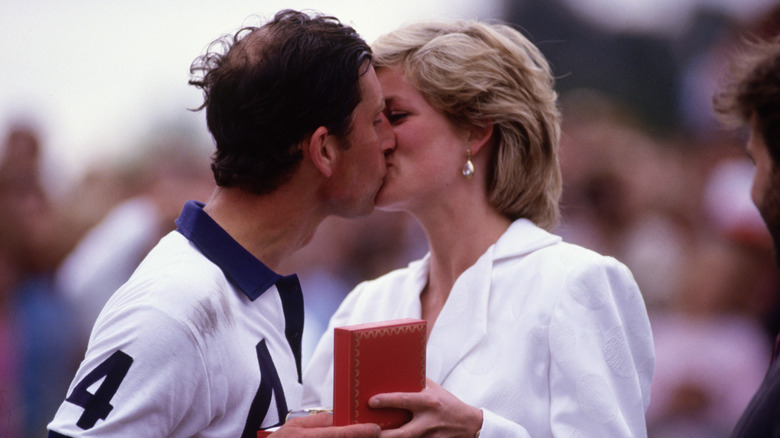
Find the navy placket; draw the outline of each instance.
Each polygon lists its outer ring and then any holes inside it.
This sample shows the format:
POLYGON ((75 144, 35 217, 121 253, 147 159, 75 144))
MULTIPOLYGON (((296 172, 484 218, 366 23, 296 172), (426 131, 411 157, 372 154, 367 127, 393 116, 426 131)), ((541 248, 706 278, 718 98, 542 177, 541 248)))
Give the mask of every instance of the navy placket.
POLYGON ((295 358, 298 377, 298 383, 302 383, 301 350, 304 316, 303 311, 304 307, 301 287, 297 275, 282 276, 274 272, 240 245, 203 210, 204 204, 196 201, 187 201, 180 216, 176 221, 177 231, 193 242, 204 255, 221 268, 223 272, 250 300, 254 301, 273 285, 277 286, 282 303, 285 321, 285 335, 295 358))
POLYGON ((282 278, 277 281, 276 285, 280 295, 282 302, 286 325, 285 328, 285 335, 294 355, 296 362, 298 377, 298 382, 302 384, 301 353, 301 349, 304 320, 303 308, 304 308, 302 289, 297 275, 293 274, 282 278))

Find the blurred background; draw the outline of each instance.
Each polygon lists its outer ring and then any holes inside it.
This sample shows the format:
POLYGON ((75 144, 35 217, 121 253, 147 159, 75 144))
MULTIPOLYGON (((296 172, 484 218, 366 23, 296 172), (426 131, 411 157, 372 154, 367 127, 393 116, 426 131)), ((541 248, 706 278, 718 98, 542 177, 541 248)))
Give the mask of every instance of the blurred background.
MULTIPOLYGON (((713 118, 709 103, 733 45, 747 32, 764 37, 780 33, 780 4, 770 0, 405 0, 392 2, 331 0, 287 1, 75 1, 5 0, 0 7, 0 37, 3 59, 0 75, 0 381, 0 437, 40 437, 59 406, 86 347, 89 330, 103 304, 162 235, 174 228, 173 221, 186 199, 206 200, 214 186, 207 165, 213 147, 201 112, 188 111, 201 103, 201 94, 187 84, 190 64, 213 40, 246 24, 258 24, 282 8, 312 9, 337 16, 370 41, 407 21, 438 17, 462 17, 501 20, 517 25, 549 58, 556 76, 564 117, 561 159, 564 174, 563 219, 556 232, 570 241, 618 258, 632 270, 644 295, 653 328, 658 360, 647 420, 652 437, 726 437, 766 372, 772 339, 780 326, 780 284, 769 237, 749 196, 753 169, 744 152, 744 133, 722 131, 713 118)), ((330 219, 323 223, 311 244, 289 261, 284 271, 299 273, 305 290, 307 311, 304 363, 337 304, 356 283, 405 265, 427 251, 423 235, 409 215, 378 212, 358 220, 330 219)))

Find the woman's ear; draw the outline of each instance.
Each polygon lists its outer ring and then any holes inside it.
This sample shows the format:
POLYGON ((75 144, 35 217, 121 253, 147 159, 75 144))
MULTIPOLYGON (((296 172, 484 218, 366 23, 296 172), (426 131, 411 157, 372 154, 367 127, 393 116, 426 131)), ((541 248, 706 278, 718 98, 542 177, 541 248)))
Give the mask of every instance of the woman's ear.
POLYGON ((487 122, 481 125, 473 126, 469 131, 469 147, 472 153, 475 154, 485 145, 489 143, 493 135, 494 125, 492 122, 487 122))
POLYGON ((334 144, 334 138, 329 133, 327 127, 319 126, 310 137, 308 141, 304 143, 305 153, 309 155, 311 161, 315 168, 319 170, 325 177, 330 177, 333 171, 334 161, 336 156, 335 153, 336 144, 334 144))

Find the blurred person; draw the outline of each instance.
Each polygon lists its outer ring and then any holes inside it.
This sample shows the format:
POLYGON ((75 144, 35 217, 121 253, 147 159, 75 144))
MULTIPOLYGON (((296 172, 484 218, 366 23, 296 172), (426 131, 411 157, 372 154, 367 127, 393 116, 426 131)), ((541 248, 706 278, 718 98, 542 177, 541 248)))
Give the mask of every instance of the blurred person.
POLYGON ((650 310, 667 306, 681 274, 680 269, 687 246, 693 238, 692 220, 687 212, 698 197, 698 174, 690 163, 695 163, 666 141, 654 138, 629 110, 612 99, 594 90, 583 89, 569 92, 562 98, 563 122, 560 154, 564 186, 561 204, 563 219, 555 231, 568 241, 616 258, 628 266, 635 278, 650 310))
POLYGON ((703 218, 710 232, 731 243, 732 251, 740 253, 741 267, 741 279, 733 290, 728 311, 750 317, 760 324, 767 336, 774 337, 778 330, 777 312, 780 308, 780 275, 772 257, 773 249, 772 238, 750 196, 754 173, 754 166, 750 159, 744 156, 744 150, 741 156, 725 157, 712 167, 703 195, 704 213, 703 218))
POLYGON ((741 295, 750 295, 756 286, 757 278, 752 249, 724 236, 704 233, 682 261, 684 276, 668 308, 650 313, 656 352, 656 368, 651 390, 652 401, 647 414, 648 428, 652 437, 671 437, 678 436, 711 438, 728 436, 761 382, 768 358, 765 330, 752 314, 738 311, 736 302, 741 295))
POLYGON ((42 148, 37 128, 32 125, 18 123, 11 126, 5 139, 0 158, 0 202, 4 207, 0 213, 0 256, 2 267, 1 324, 9 337, 3 341, 2 364, 3 372, 12 374, 12 380, 4 380, 1 385, 9 385, 4 402, 8 408, 2 410, 3 418, 9 413, 8 427, 15 429, 15 437, 37 436, 56 410, 60 400, 60 394, 66 390, 70 377, 76 368, 74 319, 72 310, 56 291, 53 279, 54 269, 64 255, 69 238, 63 229, 51 200, 43 188, 40 167, 42 148))
MULTIPOLYGON (((728 126, 747 126, 749 133, 746 149, 755 166, 751 195, 772 237, 776 262, 780 262, 780 186, 780 36, 770 38, 748 40, 743 49, 732 61, 730 76, 713 97, 714 110, 728 126)), ((732 437, 759 437, 780 436, 780 361, 776 360, 780 346, 780 335, 778 335, 771 364, 761 385, 734 429, 732 437)))
MULTIPOLYGON (((0 436, 7 437, 18 437, 22 436, 21 430, 23 413, 23 404, 21 396, 20 374, 22 366, 20 359, 20 348, 14 328, 15 317, 14 319, 13 297, 20 273, 10 249, 4 245, 5 241, 0 239, 0 436)), ((0 192, 4 189, 0 185, 0 192)))
POLYGON ((55 234, 56 223, 53 206, 45 192, 42 182, 40 169, 41 153, 41 145, 36 129, 25 124, 11 126, 5 140, 0 163, 0 174, 7 203, 11 208, 5 209, 0 219, 6 231, 2 236, 3 240, 19 252, 20 261, 27 271, 44 271, 58 263, 60 254, 49 253, 41 248, 51 245, 55 234), (22 254, 31 256, 21 258, 22 254))
POLYGON ((137 176, 129 173, 127 168, 116 162, 108 162, 104 158, 85 168, 84 172, 61 196, 58 200, 58 206, 66 224, 74 238, 73 248, 82 241, 86 234, 101 222, 111 210, 123 202, 137 194, 138 188, 135 183, 137 176))
POLYGON ((342 325, 409 317, 428 320, 426 387, 422 392, 382 394, 370 398, 369 407, 395 407, 411 410, 413 420, 398 429, 383 431, 382 436, 599 436, 646 436, 645 418, 654 363, 651 331, 642 297, 629 270, 617 260, 565 242, 547 231, 557 223, 561 180, 558 158, 560 118, 550 67, 538 49, 517 31, 505 25, 462 20, 423 22, 405 26, 378 39, 373 46, 378 75, 398 146, 387 156, 388 174, 376 200, 380 210, 409 212, 425 230, 430 250, 423 258, 378 279, 362 283, 349 294, 332 319, 328 330, 319 344, 304 379, 304 405, 332 405, 333 328, 342 325))
MULTIPOLYGON (((126 186, 138 185, 137 193, 118 203, 92 228, 84 236, 56 270, 56 288, 71 302, 78 315, 79 334, 85 347, 91 330, 100 311, 110 297, 131 275, 138 265, 159 239, 176 228, 175 222, 180 208, 188 199, 205 200, 213 190, 214 183, 205 160, 195 148, 183 139, 161 139, 150 145, 147 152, 128 167, 127 173, 133 172, 137 181, 126 186)), ((130 187, 123 190, 130 192, 130 187)))
POLYGON ((255 437, 258 432, 282 424, 274 436, 378 436, 377 425, 357 425, 332 429, 328 414, 284 421, 289 407, 299 407, 301 394, 301 343, 303 300, 296 275, 282 276, 275 272, 281 263, 310 240, 320 222, 329 215, 351 217, 370 213, 386 172, 384 154, 394 147, 393 134, 382 111, 384 106, 369 47, 354 30, 333 17, 285 10, 260 27, 247 27, 212 44, 206 54, 193 61, 191 84, 203 89, 207 123, 217 145, 211 166, 217 187, 206 204, 188 200, 176 222, 178 229, 162 238, 123 286, 113 294, 95 323, 86 355, 60 409, 49 426, 49 437, 76 436, 135 435, 147 437, 232 436, 255 437))

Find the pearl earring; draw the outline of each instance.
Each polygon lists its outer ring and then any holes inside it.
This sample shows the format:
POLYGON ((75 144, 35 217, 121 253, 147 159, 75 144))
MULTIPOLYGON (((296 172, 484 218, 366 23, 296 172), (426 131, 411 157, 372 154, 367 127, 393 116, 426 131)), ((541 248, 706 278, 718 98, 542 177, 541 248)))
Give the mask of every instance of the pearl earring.
POLYGON ((470 149, 467 149, 467 159, 465 164, 462 169, 462 173, 465 178, 470 180, 473 176, 475 172, 474 164, 471 160, 471 154, 470 149))

